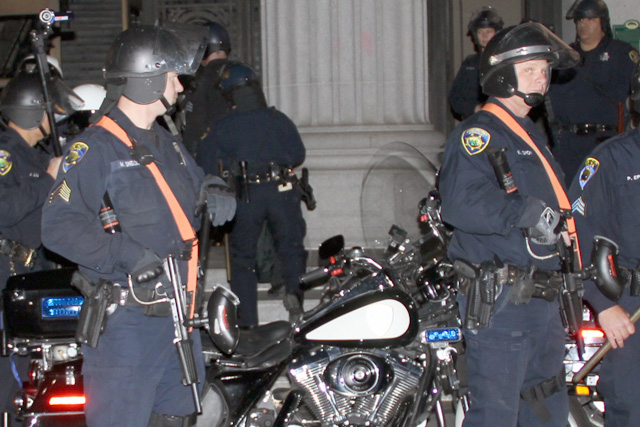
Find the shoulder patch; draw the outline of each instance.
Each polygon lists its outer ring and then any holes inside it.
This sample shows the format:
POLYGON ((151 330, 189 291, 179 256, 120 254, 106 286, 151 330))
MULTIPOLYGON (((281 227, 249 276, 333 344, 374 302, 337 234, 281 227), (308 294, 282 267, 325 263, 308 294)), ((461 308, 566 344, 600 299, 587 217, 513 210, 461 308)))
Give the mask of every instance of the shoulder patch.
POLYGON ((585 189, 584 188, 593 175, 594 176, 597 171, 599 167, 599 161, 593 157, 589 157, 585 160, 585 164, 580 172, 579 177, 579 182, 581 189, 585 189))
POLYGON ((640 55, 637 50, 634 49, 629 52, 629 56, 632 61, 637 64, 640 60, 640 55))
POLYGON ((88 145, 82 142, 75 142, 71 147, 69 152, 65 158, 63 164, 63 169, 65 173, 69 170, 74 166, 80 162, 89 149, 88 145))
POLYGON ((49 199, 49 203, 52 203, 55 198, 58 197, 65 201, 65 202, 69 203, 71 193, 71 189, 68 185, 65 178, 57 187, 53 189, 50 195, 49 199))
POLYGON ((473 127, 475 128, 470 128, 464 131, 461 137, 462 144, 469 155, 474 155, 482 152, 488 145, 492 136, 485 130, 481 128, 473 127))
POLYGON ((5 176, 12 168, 12 160, 11 155, 8 151, 4 150, 0 150, 0 176, 5 176))

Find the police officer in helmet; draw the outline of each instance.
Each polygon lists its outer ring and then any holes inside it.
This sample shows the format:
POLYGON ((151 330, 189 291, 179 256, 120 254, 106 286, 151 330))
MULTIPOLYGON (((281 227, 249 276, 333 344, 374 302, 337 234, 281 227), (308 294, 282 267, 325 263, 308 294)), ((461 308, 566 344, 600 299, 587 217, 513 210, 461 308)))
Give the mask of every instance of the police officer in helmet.
MULTIPOLYGON (((183 374, 175 345, 174 323, 166 302, 153 304, 172 290, 162 260, 170 255, 179 260, 179 269, 183 282, 195 286, 197 256, 194 236, 199 220, 196 207, 199 200, 208 200, 206 212, 217 226, 233 218, 235 199, 222 180, 207 178, 181 143, 154 120, 170 109, 183 89, 178 75, 195 73, 204 50, 204 34, 182 28, 141 25, 132 27, 118 35, 110 47, 104 71, 107 82, 107 95, 96 116, 99 120, 70 144, 43 212, 43 241, 48 248, 79 265, 78 283, 92 291, 97 286, 107 286, 118 299, 111 301, 107 323, 95 347, 83 345, 83 375, 87 403, 85 407, 87 423, 93 426, 194 425, 196 414, 192 390, 182 384, 183 374), (99 211, 108 205, 117 216, 118 226, 100 220, 99 211)), ((191 337, 197 375, 202 386, 204 379, 204 365, 199 334, 193 333, 191 337)), ((195 294, 186 302, 195 305, 195 294)))
POLYGON ((195 155, 199 144, 208 131, 208 125, 217 117, 227 112, 229 107, 222 97, 219 86, 222 79, 222 75, 228 62, 228 57, 231 51, 230 37, 225 27, 216 22, 210 22, 204 25, 208 31, 207 42, 207 48, 196 75, 189 83, 184 100, 184 125, 183 140, 188 150, 195 155))
POLYGON ((238 317, 240 326, 250 328, 258 325, 256 260, 258 240, 265 220, 272 235, 278 258, 282 261, 282 274, 285 284, 285 306, 289 311, 291 320, 297 320, 302 312, 302 292, 298 286, 298 278, 305 270, 307 254, 303 244, 306 227, 301 210, 301 194, 293 169, 305 160, 305 148, 295 124, 283 113, 273 107, 267 107, 267 103, 256 73, 249 67, 237 61, 227 65, 220 87, 224 98, 231 107, 231 112, 213 122, 209 133, 200 145, 197 160, 206 173, 218 173, 220 161, 229 177, 237 182, 239 199, 237 211, 230 234, 231 270, 231 288, 239 297, 238 317))
POLYGON ((541 103, 548 88, 551 69, 571 66, 577 59, 577 53, 540 23, 524 23, 503 30, 491 39, 481 56, 480 81, 489 98, 484 108, 456 127, 447 142, 440 177, 443 220, 454 227, 449 253, 450 259, 476 273, 462 276, 464 285, 458 299, 464 322, 468 379, 471 396, 470 410, 464 419, 467 426, 566 425, 568 406, 563 366, 565 333, 559 310, 560 266, 557 249, 560 198, 567 199, 561 184, 562 174, 547 148, 546 139, 528 115, 531 108, 541 103), (515 185, 499 180, 492 164, 492 158, 504 150, 515 185))
MULTIPOLYGON (((640 381, 640 337, 629 317, 640 305, 640 283, 635 280, 640 268, 640 247, 637 230, 640 225, 640 217, 637 211, 640 195, 637 166, 640 161, 640 131, 635 129, 606 141, 596 147, 583 162, 571 185, 570 196, 573 203, 573 213, 580 236, 583 259, 589 259, 591 246, 583 244, 599 234, 615 241, 619 247, 619 266, 628 284, 618 301, 608 300, 591 281, 585 283, 585 298, 598 315, 598 321, 613 349, 605 355, 599 373, 598 390, 605 402, 605 425, 610 426, 625 426, 634 425, 640 417, 640 408, 637 397, 637 385, 640 381)), ((635 71, 631 94, 636 111, 640 112, 640 70, 635 71)))
MULTIPOLYGON (((52 157, 40 149, 39 142, 48 136, 51 128, 45 109, 45 99, 38 74, 23 71, 10 80, 0 95, 0 112, 3 122, 3 129, 0 133, 0 202, 0 290, 5 288, 7 280, 10 276, 51 268, 53 264, 46 260, 41 245, 41 209, 47 198, 51 187, 58 173, 61 157, 52 157)), ((9 358, 2 357, 0 361, 0 410, 13 412, 13 398, 18 388, 18 384, 11 371, 9 358)), ((50 94, 57 112, 71 112, 71 106, 55 91, 50 94)), ((20 374, 25 375, 27 358, 15 358, 20 374)), ((3 308, 0 304, 0 315, 3 308)))
POLYGON ((466 58, 461 65, 452 84, 448 97, 451 108, 457 119, 464 120, 480 108, 487 98, 479 83, 479 75, 480 57, 485 47, 491 38, 505 26, 503 20, 494 8, 487 6, 475 10, 468 24, 468 34, 473 40, 476 52, 466 58))
POLYGON ((581 61, 575 66, 561 72, 554 73, 549 95, 550 103, 547 103, 547 114, 552 134, 554 155, 565 172, 567 185, 571 182, 585 157, 601 142, 625 130, 629 122, 629 113, 627 104, 633 73, 637 66, 640 55, 628 42, 613 39, 608 8, 603 0, 576 0, 567 13, 566 19, 574 21, 576 29, 576 41, 570 45, 580 53, 581 61))

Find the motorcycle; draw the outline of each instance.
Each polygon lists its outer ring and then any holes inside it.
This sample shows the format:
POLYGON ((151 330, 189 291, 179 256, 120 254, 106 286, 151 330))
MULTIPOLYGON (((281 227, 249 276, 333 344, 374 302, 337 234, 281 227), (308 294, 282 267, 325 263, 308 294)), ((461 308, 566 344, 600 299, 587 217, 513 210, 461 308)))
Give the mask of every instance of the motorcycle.
MULTIPOLYGON (((433 414, 439 426, 445 426, 443 396, 448 395, 466 404, 465 382, 459 378, 456 359, 463 353, 452 266, 445 257, 449 232, 439 220, 437 194, 432 192, 420 205, 418 216, 415 207, 420 199, 410 200, 407 191, 391 190, 404 199, 402 206, 413 205, 413 214, 406 210, 410 231, 399 225, 392 226, 385 243, 381 239, 362 247, 345 248, 343 235, 327 239, 320 247, 319 256, 324 265, 301 276, 301 286, 306 289, 323 286, 319 303, 290 328, 285 322, 271 323, 250 331, 241 331, 233 328, 235 300, 226 289, 220 287, 215 290, 209 303, 209 314, 218 312, 219 320, 210 320, 215 346, 207 352, 210 362, 203 402, 204 412, 198 420, 198 426, 303 426, 308 424, 323 426, 424 426, 433 414)), ((375 159, 364 181, 361 201, 365 206, 370 199, 369 185, 378 183, 379 173, 387 175, 394 170, 406 171, 405 165, 424 156, 414 156, 409 146, 397 144, 393 147, 385 147, 375 159)), ((423 197, 432 187, 436 169, 429 165, 421 170, 432 182, 414 186, 423 197)), ((399 202, 398 197, 382 198, 379 190, 376 197, 389 203, 399 202)), ((403 175, 402 184, 412 183, 403 175)))
POLYGON ((579 346, 573 336, 567 334, 565 347, 566 351, 564 360, 569 397, 570 409, 568 425, 572 427, 604 427, 604 414, 605 410, 604 403, 596 388, 599 378, 599 363, 587 374, 580 384, 573 384, 573 378, 583 367, 586 361, 590 359, 606 342, 605 334, 597 323, 595 314, 589 306, 585 305, 583 309, 583 325, 580 331, 580 336, 584 343, 584 353, 580 354, 579 346))
POLYGON ((70 285, 73 269, 61 269, 26 274, 11 277, 3 291, 4 317, 4 327, 2 331, 2 344, 3 355, 13 357, 28 357, 30 361, 27 378, 23 380, 21 390, 14 400, 17 419, 25 426, 85 426, 84 411, 85 397, 83 391, 81 371, 81 348, 75 341, 75 332, 79 313, 84 299, 80 293, 70 285))

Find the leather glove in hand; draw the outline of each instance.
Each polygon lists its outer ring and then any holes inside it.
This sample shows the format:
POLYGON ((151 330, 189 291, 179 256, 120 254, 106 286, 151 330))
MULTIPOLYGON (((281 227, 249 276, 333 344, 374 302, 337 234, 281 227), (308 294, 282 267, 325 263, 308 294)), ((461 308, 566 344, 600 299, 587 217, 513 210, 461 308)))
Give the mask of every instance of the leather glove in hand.
POLYGON ((168 283, 168 279, 165 275, 163 264, 161 259, 154 253, 150 250, 146 249, 143 255, 133 267, 131 275, 134 284, 140 286, 147 288, 153 288, 157 282, 162 282, 164 287, 166 287, 168 283))
POLYGON ((201 187, 200 197, 198 205, 206 203, 207 212, 210 217, 213 226, 220 226, 234 218, 236 207, 236 198, 235 194, 224 181, 223 179, 217 176, 207 175, 204 180, 201 187))
POLYGON ((527 236, 535 243, 539 245, 555 245, 560 238, 560 234, 556 232, 561 217, 560 213, 549 207, 543 201, 536 199, 527 199, 525 210, 518 223, 517 226, 524 229, 527 236))

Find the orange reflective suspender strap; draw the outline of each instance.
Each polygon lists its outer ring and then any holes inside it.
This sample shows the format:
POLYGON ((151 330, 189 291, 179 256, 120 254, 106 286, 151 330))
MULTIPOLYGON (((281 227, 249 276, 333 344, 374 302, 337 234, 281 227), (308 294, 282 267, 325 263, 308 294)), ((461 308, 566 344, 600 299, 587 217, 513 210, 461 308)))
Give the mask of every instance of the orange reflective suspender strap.
MULTIPOLYGON (((179 231, 182 239, 186 243, 191 242, 191 255, 188 263, 187 286, 187 294, 188 318, 193 319, 195 311, 195 300, 197 285, 198 259, 198 241, 195 232, 182 208, 158 167, 153 161, 146 165, 154 178, 158 186, 166 200, 179 231)), ((130 148, 133 148, 133 144, 126 133, 117 123, 107 116, 104 116, 96 125, 103 127, 119 139, 130 148)))
MULTIPOLYGON (((481 109, 493 114, 498 118, 519 137, 526 142, 539 158, 543 165, 554 190, 560 209, 571 212, 571 204, 562 185, 555 172, 546 158, 529 135, 513 117, 498 104, 488 103, 481 109)), ((574 242, 574 251, 577 257, 581 269, 582 263, 575 222, 571 216, 566 219, 569 236, 574 242)))

